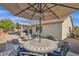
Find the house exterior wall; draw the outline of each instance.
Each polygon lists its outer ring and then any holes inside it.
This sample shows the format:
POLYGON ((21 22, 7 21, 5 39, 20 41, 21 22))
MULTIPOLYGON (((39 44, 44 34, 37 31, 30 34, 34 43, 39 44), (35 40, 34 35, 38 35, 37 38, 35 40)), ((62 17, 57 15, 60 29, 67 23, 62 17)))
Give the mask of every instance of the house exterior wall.
MULTIPOLYGON (((48 24, 42 25, 42 33, 43 37, 45 35, 51 35, 55 37, 56 39, 60 40, 62 37, 61 33, 62 35, 62 23, 50 23, 52 24, 48 24)), ((36 26, 34 26, 33 29, 33 33, 36 34, 36 26)))
MULTIPOLYGON (((69 33, 69 28, 70 26, 72 31, 72 22, 70 16, 66 17, 68 18, 62 19, 65 21, 61 22, 54 23, 46 24, 42 25, 42 35, 51 35, 55 37, 56 39, 60 40, 64 40, 66 37, 67 39, 67 37, 69 33)), ((36 26, 34 26, 33 29, 32 29, 34 34, 36 34, 36 26)))
POLYGON ((70 27, 72 31, 72 21, 69 15, 64 21, 62 24, 62 40, 67 38, 70 32, 68 31, 70 31, 69 28, 70 27))

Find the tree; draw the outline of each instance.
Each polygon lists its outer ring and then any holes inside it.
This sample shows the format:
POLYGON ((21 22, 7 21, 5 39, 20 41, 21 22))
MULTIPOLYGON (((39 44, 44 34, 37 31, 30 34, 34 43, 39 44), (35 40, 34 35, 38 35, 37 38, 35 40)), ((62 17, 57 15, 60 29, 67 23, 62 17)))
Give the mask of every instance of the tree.
POLYGON ((79 27, 79 26, 75 26, 75 29, 78 29, 79 27))
POLYGON ((8 31, 14 28, 16 28, 16 25, 9 19, 2 19, 0 22, 0 28, 2 28, 6 31, 8 31))

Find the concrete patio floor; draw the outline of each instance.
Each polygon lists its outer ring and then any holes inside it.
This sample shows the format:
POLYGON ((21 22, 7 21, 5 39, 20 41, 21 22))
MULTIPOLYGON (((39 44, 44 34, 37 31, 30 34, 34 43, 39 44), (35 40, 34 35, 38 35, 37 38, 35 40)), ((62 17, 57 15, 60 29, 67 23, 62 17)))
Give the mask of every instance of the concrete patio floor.
MULTIPOLYGON (((79 38, 75 39, 71 38, 66 38, 68 39, 62 40, 64 41, 62 42, 67 41, 70 43, 70 52, 67 54, 68 56, 71 55, 72 57, 72 53, 69 53, 72 52, 78 55, 79 55, 79 38)), ((19 37, 16 35, 7 35, 6 38, 8 40, 17 39, 19 37)), ((73 53, 73 55, 74 55, 74 54, 73 53)))
POLYGON ((63 41, 68 41, 70 44, 70 51, 75 53, 78 54, 79 54, 79 38, 76 39, 72 38, 68 38, 63 41))

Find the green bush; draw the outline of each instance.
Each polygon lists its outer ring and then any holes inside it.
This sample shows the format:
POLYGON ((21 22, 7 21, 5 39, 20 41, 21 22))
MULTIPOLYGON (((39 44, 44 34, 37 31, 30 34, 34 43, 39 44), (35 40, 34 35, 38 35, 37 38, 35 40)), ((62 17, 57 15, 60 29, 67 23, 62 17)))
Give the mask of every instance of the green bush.
POLYGON ((6 31, 13 30, 11 29, 16 28, 16 25, 9 19, 4 19, 0 21, 0 28, 2 28, 6 31))
POLYGON ((75 38, 76 36, 74 32, 72 33, 70 33, 70 37, 75 38))
POLYGON ((79 37, 79 26, 75 26, 75 30, 76 28, 75 33, 76 37, 79 37))
POLYGON ((79 37, 79 32, 76 32, 75 36, 76 34, 76 37, 79 37))

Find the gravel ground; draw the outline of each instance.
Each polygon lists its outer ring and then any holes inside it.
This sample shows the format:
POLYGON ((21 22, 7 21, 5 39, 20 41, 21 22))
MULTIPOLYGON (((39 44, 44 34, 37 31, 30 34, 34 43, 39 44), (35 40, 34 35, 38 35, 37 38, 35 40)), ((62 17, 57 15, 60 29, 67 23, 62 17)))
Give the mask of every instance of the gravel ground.
POLYGON ((0 35, 0 44, 6 43, 8 41, 15 39, 19 38, 18 37, 17 35, 13 35, 8 34, 4 35, 0 35))

